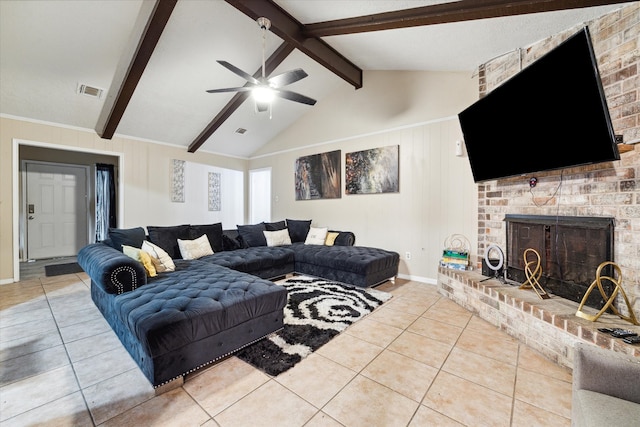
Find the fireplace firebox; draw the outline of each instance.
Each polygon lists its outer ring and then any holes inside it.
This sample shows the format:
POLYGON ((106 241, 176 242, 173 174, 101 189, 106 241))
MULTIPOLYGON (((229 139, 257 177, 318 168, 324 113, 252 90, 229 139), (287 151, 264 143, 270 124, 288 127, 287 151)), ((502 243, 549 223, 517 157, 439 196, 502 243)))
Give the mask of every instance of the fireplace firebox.
MULTIPOLYGON (((507 233, 506 274, 507 279, 520 283, 526 282, 524 251, 530 247, 539 253, 542 270, 541 285, 547 292, 579 303, 594 279, 597 268, 603 261, 614 261, 614 218, 600 217, 548 216, 530 215, 505 215, 507 233)), ((598 290, 590 293, 585 305, 599 309, 606 303, 598 290)), ((602 281, 605 292, 609 296, 615 286, 607 281, 602 281)), ((603 270, 603 274, 611 276, 612 272, 610 267, 603 270)))

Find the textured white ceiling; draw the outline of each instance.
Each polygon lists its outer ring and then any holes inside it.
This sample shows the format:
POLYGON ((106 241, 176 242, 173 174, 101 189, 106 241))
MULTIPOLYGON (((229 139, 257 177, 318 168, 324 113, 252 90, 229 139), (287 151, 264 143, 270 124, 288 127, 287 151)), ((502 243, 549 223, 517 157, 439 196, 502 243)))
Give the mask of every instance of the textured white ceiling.
MULTIPOLYGON (((76 94, 77 84, 82 83, 108 90, 141 10, 142 0, 45 1, 0 0, 0 114, 89 129, 95 129, 104 101, 76 94)), ((206 89, 243 86, 244 80, 217 64, 215 60, 225 60, 251 74, 260 69, 262 40, 260 30, 255 22, 222 0, 179 0, 115 134, 187 147, 231 98, 233 94, 207 94, 206 89)), ((325 41, 363 70, 401 70, 472 71, 480 64, 496 56, 530 44, 620 7, 613 5, 592 8, 350 35, 326 37, 325 41)), ((314 107, 279 99, 274 105, 272 119, 265 114, 255 114, 252 102, 245 102, 200 149, 245 158, 314 107), (243 137, 234 133, 239 126, 249 130, 243 137)), ((444 1, 276 0, 278 4, 304 24, 435 4, 444 1)), ((294 51, 274 73, 302 67, 310 76, 291 85, 289 89, 320 100, 333 90, 353 88, 299 51, 294 51)), ((275 34, 267 33, 267 57, 282 42, 275 34)))

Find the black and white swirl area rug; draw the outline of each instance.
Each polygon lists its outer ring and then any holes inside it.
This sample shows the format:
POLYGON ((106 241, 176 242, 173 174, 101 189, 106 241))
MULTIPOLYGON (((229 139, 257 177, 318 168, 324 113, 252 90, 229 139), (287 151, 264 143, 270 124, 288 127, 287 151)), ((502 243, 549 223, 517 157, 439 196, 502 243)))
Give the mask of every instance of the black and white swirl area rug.
POLYGON ((236 356, 270 375, 275 376, 286 371, 336 336, 350 325, 367 315, 392 297, 391 294, 373 289, 351 286, 322 279, 300 276, 296 276, 277 283, 288 289, 288 302, 284 310, 284 328, 237 352, 236 356))

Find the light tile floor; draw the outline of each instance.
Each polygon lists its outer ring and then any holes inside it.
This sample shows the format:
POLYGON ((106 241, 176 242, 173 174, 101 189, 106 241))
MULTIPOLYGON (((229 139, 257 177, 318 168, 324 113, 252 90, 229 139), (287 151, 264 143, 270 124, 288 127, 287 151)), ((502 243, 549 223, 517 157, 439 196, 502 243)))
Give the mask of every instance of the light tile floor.
POLYGON ((571 372, 558 366, 476 316, 438 294, 435 286, 398 279, 395 284, 388 282, 377 288, 392 293, 395 297, 290 370, 274 378, 233 357, 187 377, 184 386, 157 396, 90 299, 88 276, 84 273, 47 278, 40 277, 0 287, 0 425, 5 426, 125 426, 327 426, 570 426, 571 372))

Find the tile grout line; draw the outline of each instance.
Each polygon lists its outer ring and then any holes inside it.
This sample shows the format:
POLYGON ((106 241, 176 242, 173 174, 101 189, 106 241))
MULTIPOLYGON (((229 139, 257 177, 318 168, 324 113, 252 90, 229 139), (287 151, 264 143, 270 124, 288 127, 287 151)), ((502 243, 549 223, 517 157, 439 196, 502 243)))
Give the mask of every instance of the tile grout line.
MULTIPOLYGON (((96 421, 90 409, 85 395, 81 387, 76 371, 75 367, 71 359, 67 346, 67 344, 62 335, 59 324, 50 302, 49 297, 44 285, 40 279, 43 291, 53 318, 56 325, 57 332, 59 335, 69 362, 70 367, 71 367, 78 390, 81 393, 85 408, 91 418, 93 425, 96 426, 96 421)), ((83 285, 85 283, 82 281, 83 285)))

